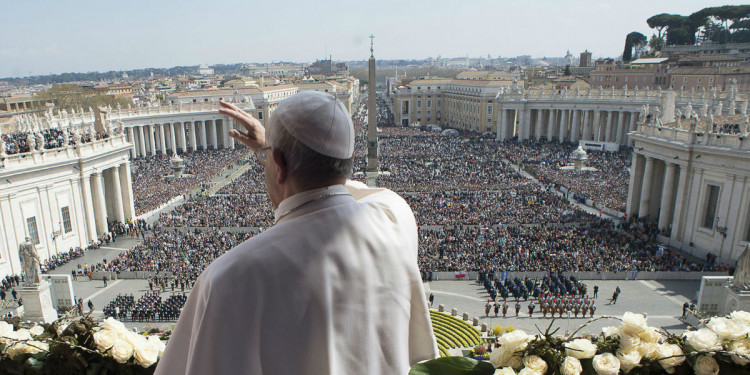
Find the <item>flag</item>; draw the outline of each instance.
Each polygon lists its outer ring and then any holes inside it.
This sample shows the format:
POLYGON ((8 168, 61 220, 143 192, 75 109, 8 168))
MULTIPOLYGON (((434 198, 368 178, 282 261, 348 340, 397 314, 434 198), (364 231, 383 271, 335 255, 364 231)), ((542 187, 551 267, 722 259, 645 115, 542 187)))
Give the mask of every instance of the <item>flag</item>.
POLYGON ((455 271, 455 273, 454 274, 456 279, 462 279, 466 277, 466 272, 464 271, 455 271))

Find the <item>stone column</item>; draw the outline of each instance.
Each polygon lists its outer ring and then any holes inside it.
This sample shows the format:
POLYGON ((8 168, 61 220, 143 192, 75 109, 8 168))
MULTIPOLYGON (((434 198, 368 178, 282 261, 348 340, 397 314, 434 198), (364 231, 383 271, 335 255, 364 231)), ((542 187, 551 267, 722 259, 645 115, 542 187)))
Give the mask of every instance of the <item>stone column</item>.
MULTIPOLYGON (((630 112, 630 120, 628 130, 629 128, 628 132, 632 132, 636 130, 637 122, 636 124, 638 113, 636 112, 630 112)), ((625 142, 631 146, 631 148, 634 144, 634 141, 630 140, 629 136, 625 136, 624 138, 625 142)))
POLYGON ((624 118, 625 112, 621 111, 620 111, 618 115, 616 135, 615 142, 620 145, 624 145, 624 118))
POLYGON ((676 165, 672 163, 666 162, 666 172, 664 177, 664 181, 662 193, 662 197, 658 225, 659 230, 665 230, 672 222, 672 216, 674 204, 673 200, 675 191, 674 187, 676 171, 676 165))
POLYGON ((156 155, 157 147, 156 148, 155 138, 154 125, 148 125, 149 138, 151 147, 151 155, 156 155))
POLYGON ((107 222, 107 216, 105 200, 103 181, 102 173, 92 173, 93 187, 93 199, 96 224, 96 229, 97 237, 108 231, 107 222))
POLYGON ((528 121, 530 114, 529 109, 524 109, 522 110, 518 110, 519 122, 518 126, 520 127, 518 131, 520 140, 526 140, 530 137, 528 135, 530 131, 529 129, 530 125, 530 121, 528 121))
POLYGON ((234 138, 229 135, 229 131, 232 129, 236 128, 236 123, 233 119, 229 119, 225 121, 227 125, 224 130, 225 138, 227 141, 228 148, 233 149, 235 148, 235 142, 234 138))
POLYGON ((601 140, 601 117, 602 111, 596 110, 594 112, 594 117, 592 126, 593 128, 593 136, 587 139, 593 140, 597 142, 601 140))
POLYGON ((608 111, 607 114, 606 130, 606 134, 602 137, 602 140, 606 142, 611 142, 614 140, 612 127, 613 125, 613 121, 614 111, 608 111))
POLYGON ((189 137, 190 141, 191 149, 193 152, 197 151, 196 125, 195 121, 191 121, 193 122, 190 122, 190 127, 189 129, 190 133, 189 137))
POLYGON ((586 141, 591 140, 591 125, 589 119, 589 110, 585 110, 583 113, 583 130, 581 140, 586 141))
POLYGON ((507 137, 507 129, 505 128, 506 122, 506 110, 501 107, 498 112, 497 126, 496 135, 496 140, 500 141, 504 141, 507 137))
POLYGON ((654 163, 654 158, 646 156, 646 161, 641 192, 639 210, 639 216, 647 216, 649 212, 650 208, 650 202, 652 186, 653 173, 654 163))
POLYGON ((120 165, 117 172, 119 173, 120 190, 122 198, 121 205, 123 208, 124 220, 131 220, 135 218, 136 214, 134 207, 134 202, 132 186, 132 178, 130 170, 130 164, 126 162, 120 165))
POLYGON ((136 147, 134 136, 134 131, 132 127, 128 127, 127 130, 128 141, 134 146, 130 148, 130 155, 131 159, 135 158, 136 156, 135 146, 136 147))
POLYGON ((208 148, 208 127, 207 122, 211 122, 212 120, 201 121, 201 130, 199 134, 201 137, 201 141, 203 149, 203 150, 207 150, 208 148))
POLYGON ((638 209, 640 205, 641 186, 641 182, 643 179, 643 156, 634 152, 632 155, 630 179, 626 210, 628 217, 632 217, 638 214, 638 209))
POLYGON ((681 229, 683 217, 688 215, 682 215, 682 209, 687 203, 685 197, 688 190, 687 184, 688 184, 692 175, 692 170, 680 165, 679 176, 677 184, 677 193, 675 197, 675 203, 673 211, 671 238, 675 240, 679 240, 682 231, 681 229))
POLYGON ((176 143, 177 135, 176 129, 177 127, 177 123, 170 123, 169 125, 170 135, 171 147, 172 151, 172 155, 177 155, 177 141, 176 143))
POLYGON ((186 134, 186 126, 184 122, 180 122, 179 124, 178 122, 179 136, 179 140, 182 151, 183 154, 187 151, 186 134))
POLYGON ((558 139, 559 143, 563 143, 566 139, 566 135, 568 131, 568 125, 570 113, 570 109, 563 109, 565 110, 560 110, 560 114, 561 118, 559 120, 559 134, 558 139))
POLYGON ((121 186, 119 169, 115 166, 111 174, 111 180, 108 185, 113 189, 112 196, 115 201, 113 202, 114 214, 114 219, 121 223, 125 223, 125 219, 123 203, 123 196, 121 186))
POLYGON ((84 221, 86 224, 86 232, 88 235, 89 241, 94 240, 98 238, 97 233, 95 215, 93 203, 94 203, 92 194, 91 183, 91 175, 83 175, 81 178, 81 184, 82 198, 84 209, 84 221))
POLYGON ((162 155, 167 155, 166 142, 164 127, 164 124, 160 124, 156 126, 158 126, 159 130, 160 152, 161 150, 162 155))
POLYGON ((212 120, 210 124, 209 125, 209 141, 211 145, 213 145, 214 150, 218 149, 217 137, 216 120, 212 120))
POLYGON ((537 109, 536 113, 535 132, 535 137, 538 142, 541 138, 543 133, 543 117, 544 119, 543 113, 546 111, 542 109, 537 109))
POLYGON ((570 141, 573 143, 578 143, 580 140, 580 123, 579 119, 580 115, 580 111, 574 109, 573 112, 572 119, 571 132, 570 141))
POLYGON ((548 141, 552 141, 554 133, 554 127, 556 118, 555 114, 556 110, 552 109, 550 110, 549 111, 549 116, 548 120, 546 136, 548 141))
POLYGON ((139 152, 139 156, 143 156, 144 157, 147 155, 146 151, 145 138, 143 128, 143 126, 138 126, 138 130, 139 148, 138 147, 139 152))

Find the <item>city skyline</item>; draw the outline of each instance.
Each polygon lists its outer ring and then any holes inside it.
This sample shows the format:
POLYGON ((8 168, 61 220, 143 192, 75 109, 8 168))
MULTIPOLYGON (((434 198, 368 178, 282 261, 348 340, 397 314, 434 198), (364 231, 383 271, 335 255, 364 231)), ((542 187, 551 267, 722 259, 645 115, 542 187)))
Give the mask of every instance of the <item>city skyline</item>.
POLYGON ((288 2, 282 11, 263 8, 251 2, 232 0, 220 6, 194 1, 153 3, 137 0, 124 7, 83 0, 73 9, 69 5, 44 0, 37 2, 18 2, 7 5, 5 21, 0 27, 0 31, 13 37, 0 40, 0 77, 17 77, 75 72, 110 71, 206 64, 283 61, 308 62, 332 56, 337 61, 364 60, 369 56, 369 34, 375 34, 375 54, 378 59, 423 59, 429 57, 469 57, 530 55, 536 58, 547 56, 563 56, 568 49, 575 55, 587 49, 596 57, 618 57, 622 52, 625 36, 633 30, 649 36, 656 32, 646 25, 646 18, 659 13, 688 14, 709 6, 736 5, 741 1, 675 1, 651 2, 643 0, 628 2, 581 0, 558 2, 544 0, 531 3, 495 3, 487 1, 460 3, 444 1, 399 3, 391 0, 379 2, 377 6, 328 1, 318 3, 314 6, 295 0, 288 2))

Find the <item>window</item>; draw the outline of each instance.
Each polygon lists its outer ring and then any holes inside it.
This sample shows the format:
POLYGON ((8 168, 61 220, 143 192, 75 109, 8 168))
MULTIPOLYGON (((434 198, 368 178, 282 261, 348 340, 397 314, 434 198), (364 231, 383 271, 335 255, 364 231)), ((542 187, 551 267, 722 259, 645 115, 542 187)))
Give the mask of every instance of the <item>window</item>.
POLYGON ((427 107, 431 107, 432 106, 432 102, 431 100, 427 100, 427 107))
POLYGON ((420 108, 422 107, 422 102, 423 101, 419 100, 417 102, 417 107, 420 108))
POLYGON ((439 98, 437 101, 437 106, 440 107, 441 105, 441 101, 439 98))
POLYGON ((492 115, 492 108, 494 107, 490 106, 487 106, 487 113, 488 115, 492 115))
POLYGON ((720 187, 715 185, 708 185, 707 199, 704 218, 703 225, 704 228, 713 229, 716 216, 716 211, 718 206, 720 187))
POLYGON ((32 243, 36 245, 40 243, 39 238, 37 226, 36 219, 35 217, 30 217, 28 218, 27 219, 27 228, 29 237, 31 237, 32 241, 32 243))
POLYGON ((72 232, 72 225, 70 215, 69 208, 70 207, 66 206, 61 208, 61 212, 63 224, 63 227, 64 233, 68 233, 72 232))
POLYGON ((487 123, 491 123, 492 121, 492 119, 488 117, 486 120, 487 123))
POLYGON ((258 113, 258 119, 261 120, 263 119, 263 113, 264 112, 260 111, 258 113))

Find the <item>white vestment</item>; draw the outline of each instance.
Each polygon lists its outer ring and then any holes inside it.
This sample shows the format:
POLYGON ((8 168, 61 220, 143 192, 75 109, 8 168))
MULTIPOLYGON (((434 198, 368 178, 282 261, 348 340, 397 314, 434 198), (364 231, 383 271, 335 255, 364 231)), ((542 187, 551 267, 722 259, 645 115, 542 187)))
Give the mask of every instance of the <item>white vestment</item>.
POLYGON ((197 280, 156 370, 156 374, 278 374, 282 375, 325 374, 407 374, 411 365, 419 361, 437 357, 437 350, 417 262, 417 227, 412 211, 404 200, 391 190, 367 188, 363 183, 348 181, 346 187, 339 185, 298 194, 281 202, 276 212, 278 224, 236 247, 214 261, 197 280))

